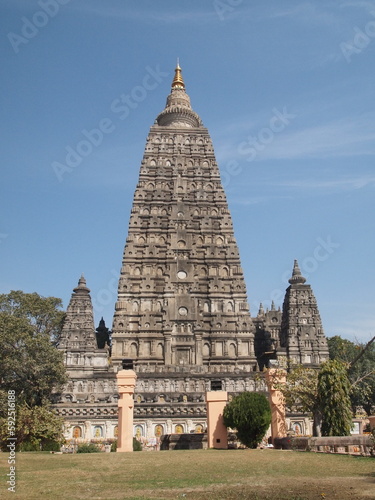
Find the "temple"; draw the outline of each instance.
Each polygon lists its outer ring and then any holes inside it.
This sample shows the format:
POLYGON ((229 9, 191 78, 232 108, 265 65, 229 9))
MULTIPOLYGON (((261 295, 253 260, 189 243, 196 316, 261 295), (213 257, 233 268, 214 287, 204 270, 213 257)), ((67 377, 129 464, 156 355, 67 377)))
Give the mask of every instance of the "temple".
POLYGON ((198 114, 192 109, 183 78, 181 68, 177 65, 165 108, 157 117, 149 132, 133 201, 120 275, 111 336, 102 319, 95 332, 92 304, 85 280, 81 278, 71 298, 59 348, 63 349, 70 380, 55 406, 70 425, 66 436, 85 438, 112 438, 116 436, 118 394, 115 388, 115 377, 123 358, 133 358, 137 379, 135 394, 134 435, 148 439, 165 433, 202 432, 206 426, 205 392, 217 383, 231 395, 244 391, 268 391, 261 372, 272 359, 285 359, 315 366, 328 358, 328 350, 314 294, 301 273, 296 260, 281 312, 274 304, 266 312, 261 305, 256 318, 250 315, 246 287, 231 217, 211 139, 198 114))

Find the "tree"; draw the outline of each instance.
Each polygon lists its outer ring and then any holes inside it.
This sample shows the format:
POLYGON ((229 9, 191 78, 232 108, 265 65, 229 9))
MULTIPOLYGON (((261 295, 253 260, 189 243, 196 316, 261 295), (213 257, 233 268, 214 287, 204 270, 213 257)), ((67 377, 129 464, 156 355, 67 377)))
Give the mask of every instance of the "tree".
POLYGON ((25 293, 21 291, 12 291, 8 294, 0 294, 0 312, 6 313, 10 316, 26 319, 27 323, 33 327, 36 334, 44 334, 51 339, 54 344, 58 343, 65 317, 65 312, 61 310, 62 304, 61 299, 53 297, 43 297, 35 293, 25 293))
POLYGON ((224 419, 224 426, 237 430, 237 438, 246 446, 252 448, 256 448, 258 444, 263 438, 271 422, 271 412, 268 400, 263 394, 244 392, 232 399, 224 409, 223 415, 224 419))
MULTIPOLYGON (((64 420, 56 415, 48 403, 41 406, 30 407, 25 403, 17 406, 17 414, 15 430, 16 444, 17 448, 26 451, 53 450, 57 451, 56 444, 63 443, 63 430, 64 420)), ((9 434, 7 426, 7 419, 0 419, 0 445, 3 450, 7 451, 6 445, 9 444, 8 438, 9 434)))
POLYGON ((275 373, 275 387, 281 391, 284 397, 286 409, 291 412, 297 412, 311 414, 313 418, 313 432, 314 436, 321 436, 321 413, 318 398, 318 370, 298 364, 290 364, 285 383, 280 383, 278 370, 275 373))
POLYGON ((339 336, 335 336, 327 339, 329 349, 330 359, 335 359, 346 363, 349 379, 351 386, 350 396, 353 414, 358 406, 362 406, 368 415, 370 415, 375 405, 375 345, 374 338, 366 344, 360 343, 354 343, 339 336))
POLYGON ((322 364, 318 376, 318 403, 322 417, 322 436, 345 436, 350 435, 352 424, 351 404, 349 395, 350 391, 350 383, 347 374, 347 370, 344 364, 337 360, 328 360, 322 364))
MULTIPOLYGON (((335 400, 332 395, 339 394, 343 396, 350 386, 346 373, 346 366, 340 363, 340 373, 336 373, 339 369, 332 361, 327 361, 321 365, 320 369, 309 368, 300 364, 294 365, 290 365, 285 384, 277 381, 278 373, 275 373, 276 379, 275 387, 281 391, 285 399, 285 404, 288 411, 294 411, 304 413, 311 414, 313 418, 313 436, 330 435, 341 435, 348 430, 345 426, 341 427, 336 425, 335 400), (338 430, 339 428, 340 434, 335 434, 338 430)), ((350 421, 350 426, 352 417, 350 404, 350 400, 344 397, 340 403, 340 410, 345 423, 350 421)))
POLYGON ((24 317, 18 317, 8 313, 0 312, 0 389, 5 390, 16 390, 18 404, 24 402, 32 406, 42 404, 44 400, 48 399, 54 389, 59 389, 66 380, 62 354, 52 343, 48 333, 36 331, 35 327, 24 317))
MULTIPOLYGON (((61 434, 61 421, 57 419, 49 404, 52 392, 61 389, 67 379, 63 360, 62 353, 55 348, 62 328, 64 313, 60 309, 62 300, 51 297, 45 298, 35 293, 31 294, 26 294, 20 291, 13 291, 8 294, 0 295, 0 397, 1 401, 0 420, 7 418, 7 410, 6 399, 9 390, 16 392, 17 429, 18 445, 26 440, 30 442, 43 441, 42 422, 45 427, 45 439, 49 440, 53 436, 61 434)), ((0 428, 4 428, 1 421, 0 428)))

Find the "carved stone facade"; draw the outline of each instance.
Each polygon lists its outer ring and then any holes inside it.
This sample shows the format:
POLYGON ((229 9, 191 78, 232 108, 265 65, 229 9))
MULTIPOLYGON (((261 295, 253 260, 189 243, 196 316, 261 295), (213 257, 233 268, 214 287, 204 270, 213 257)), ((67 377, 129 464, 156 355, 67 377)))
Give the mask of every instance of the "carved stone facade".
POLYGON ((290 286, 287 288, 283 306, 283 311, 281 324, 280 343, 281 348, 285 349, 285 354, 287 358, 297 363, 318 365, 322 362, 328 359, 329 355, 327 342, 323 330, 322 324, 315 297, 310 285, 306 284, 306 280, 302 275, 296 260, 295 259, 293 272, 292 276, 289 280, 290 286))
POLYGON ((256 370, 256 359, 254 353, 254 327, 250 316, 245 284, 231 218, 209 134, 196 113, 192 111, 178 67, 165 110, 157 118, 148 136, 130 218, 128 236, 124 252, 113 326, 113 361, 116 366, 125 356, 135 359, 138 372, 148 368, 188 366, 190 370, 211 372, 218 367, 225 370, 235 364, 245 371, 256 370))
MULTIPOLYGON (((130 217, 128 235, 124 251, 113 323, 111 365, 108 347, 97 349, 90 294, 82 277, 69 305, 60 348, 65 352, 70 381, 55 408, 71 424, 66 436, 87 439, 93 437, 112 438, 116 435, 117 403, 115 376, 123 358, 133 358, 137 379, 135 394, 134 432, 139 437, 150 438, 164 433, 202 431, 206 425, 205 391, 210 390, 212 380, 221 381, 222 389, 232 394, 244 391, 267 391, 260 369, 267 366, 270 358, 278 356, 297 358, 304 363, 320 363, 328 354, 315 299, 310 287, 302 283, 295 267, 282 312, 273 307, 265 313, 262 308, 255 319, 250 316, 245 283, 231 218, 209 134, 199 117, 193 110, 178 65, 165 108, 158 116, 148 135, 130 217)), ((98 331, 105 332, 105 324, 98 331)))
POLYGON ((56 395, 56 402, 55 407, 59 415, 65 419, 67 426, 67 438, 74 438, 87 440, 106 436, 114 438, 117 421, 117 391, 113 369, 109 363, 109 347, 98 349, 95 331, 93 309, 89 290, 83 275, 79 280, 78 286, 74 289, 68 307, 60 341, 58 348, 63 351, 69 379, 61 395, 56 395))
POLYGON ((316 299, 310 285, 306 284, 306 280, 302 275, 296 259, 295 261, 292 276, 289 280, 290 285, 286 291, 282 310, 276 310, 273 302, 270 310, 264 311, 261 303, 257 317, 253 319, 256 328, 255 337, 255 352, 260 370, 267 367, 271 359, 284 359, 296 363, 300 363, 305 365, 316 366, 329 359, 328 345, 324 333, 316 299))
POLYGON ((277 355, 281 355, 283 352, 280 345, 281 324, 282 316, 282 312, 279 307, 277 310, 273 301, 272 302, 271 309, 264 310, 262 303, 260 305, 257 317, 253 319, 254 324, 256 329, 255 334, 255 352, 260 370, 268 366, 270 359, 276 359, 277 355))

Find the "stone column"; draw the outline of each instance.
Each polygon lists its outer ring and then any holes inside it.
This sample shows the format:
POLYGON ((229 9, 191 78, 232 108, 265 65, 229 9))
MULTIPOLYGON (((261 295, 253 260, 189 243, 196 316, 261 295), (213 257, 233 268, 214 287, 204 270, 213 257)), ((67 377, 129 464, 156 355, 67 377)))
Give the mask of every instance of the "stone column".
POLYGON ((271 428, 272 442, 277 437, 285 437, 286 435, 285 406, 283 396, 281 392, 275 388, 275 384, 280 383, 284 383, 286 379, 286 372, 283 370, 275 368, 270 368, 265 372, 265 376, 269 392, 269 400, 271 408, 271 428))
POLYGON ((227 341, 224 341, 224 345, 223 348, 224 352, 224 356, 227 357, 228 355, 228 350, 229 340, 225 340, 227 341))
POLYGON ((202 365, 203 363, 202 343, 202 335, 200 334, 196 334, 195 337, 195 343, 196 365, 202 365))
POLYGON ((172 364, 172 360, 171 341, 171 335, 165 335, 165 342, 164 346, 165 350, 164 357, 165 355, 165 363, 166 365, 170 365, 172 364))
POLYGON ((84 433, 83 436, 85 440, 85 441, 90 442, 90 441, 92 437, 92 426, 91 421, 85 421, 84 427, 85 427, 84 433))
POLYGON ((119 395, 118 406, 118 435, 117 452, 133 452, 133 422, 134 402, 133 397, 136 381, 136 373, 130 369, 125 369, 118 372, 116 376, 117 380, 119 395))
POLYGON ((227 391, 212 391, 206 392, 207 414, 207 428, 208 448, 226 449, 228 448, 227 433, 227 429, 223 422, 223 410, 227 403, 227 391))

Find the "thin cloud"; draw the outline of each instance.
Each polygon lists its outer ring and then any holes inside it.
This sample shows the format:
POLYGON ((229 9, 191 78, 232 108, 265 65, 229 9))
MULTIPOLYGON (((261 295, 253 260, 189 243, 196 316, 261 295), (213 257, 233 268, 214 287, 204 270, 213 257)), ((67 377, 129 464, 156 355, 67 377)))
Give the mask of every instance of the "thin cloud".
POLYGON ((107 18, 132 20, 147 23, 157 23, 164 22, 168 24, 195 23, 193 24, 206 23, 213 21, 218 22, 217 13, 213 10, 206 10, 174 11, 150 10, 146 12, 143 10, 130 9, 122 4, 117 6, 102 4, 87 3, 85 4, 74 4, 74 9, 87 13, 107 18))
POLYGON ((374 334, 375 330, 375 321, 373 317, 358 317, 353 319, 353 321, 349 320, 330 326, 329 331, 329 336, 338 335, 351 339, 355 339, 360 342, 365 343, 369 341, 374 334))
POLYGON ((277 182, 275 183, 271 182, 272 185, 294 188, 312 190, 310 189, 331 190, 337 190, 346 191, 357 190, 369 186, 375 186, 375 175, 352 176, 345 176, 340 179, 323 180, 311 179, 289 180, 277 182))
POLYGON ((289 200, 294 199, 296 195, 305 197, 308 195, 331 195, 334 193, 341 193, 357 191, 364 188, 375 188, 375 175, 370 174, 354 176, 343 175, 338 178, 322 179, 317 177, 311 176, 307 178, 296 179, 294 174, 290 178, 278 179, 274 176, 254 179, 250 180, 242 178, 240 183, 238 179, 234 179, 233 194, 227 187, 228 195, 232 205, 243 206, 265 204, 279 200, 289 200), (266 194, 252 196, 251 192, 255 190, 266 194))
POLYGON ((280 200, 283 199, 291 199, 291 196, 279 196, 281 195, 273 196, 254 196, 242 197, 237 195, 232 197, 228 193, 228 199, 230 199, 230 205, 243 206, 252 206, 256 205, 265 204, 276 199, 280 200))
POLYGON ((340 7, 351 7, 358 8, 360 7, 365 9, 369 11, 372 9, 375 9, 375 2, 355 0, 356 1, 345 1, 341 3, 340 7))
POLYGON ((336 157, 349 157, 361 155, 375 155, 375 132, 372 122, 370 131, 364 123, 345 121, 340 121, 314 127, 310 127, 306 129, 277 136, 272 144, 258 155, 260 160, 273 159, 320 159, 336 157))
MULTIPOLYGON (((272 142, 262 145, 264 147, 258 149, 256 156, 253 161, 275 160, 316 159, 321 159, 339 157, 353 157, 363 155, 375 156, 375 117, 370 113, 362 116, 341 118, 330 122, 304 128, 299 130, 289 130, 289 128, 295 128, 299 118, 304 115, 296 111, 296 118, 282 131, 274 135, 272 142)), ((221 141, 217 154, 219 161, 237 160, 246 161, 246 154, 241 153, 240 144, 247 143, 249 149, 253 146, 248 140, 249 134, 256 139, 261 129, 268 123, 264 122, 258 129, 253 126, 250 133, 235 134, 237 138, 221 141)), ((239 128, 243 130, 241 121, 239 128)), ((243 146, 242 151, 247 150, 243 146)))
POLYGON ((302 2, 293 7, 277 10, 272 12, 269 17, 274 18, 287 18, 304 22, 310 24, 317 24, 321 26, 326 26, 330 28, 334 27, 338 28, 342 25, 342 21, 338 16, 327 11, 327 7, 329 6, 329 2, 324 6, 326 10, 321 9, 323 6, 319 5, 319 7, 315 4, 311 2, 302 2))

